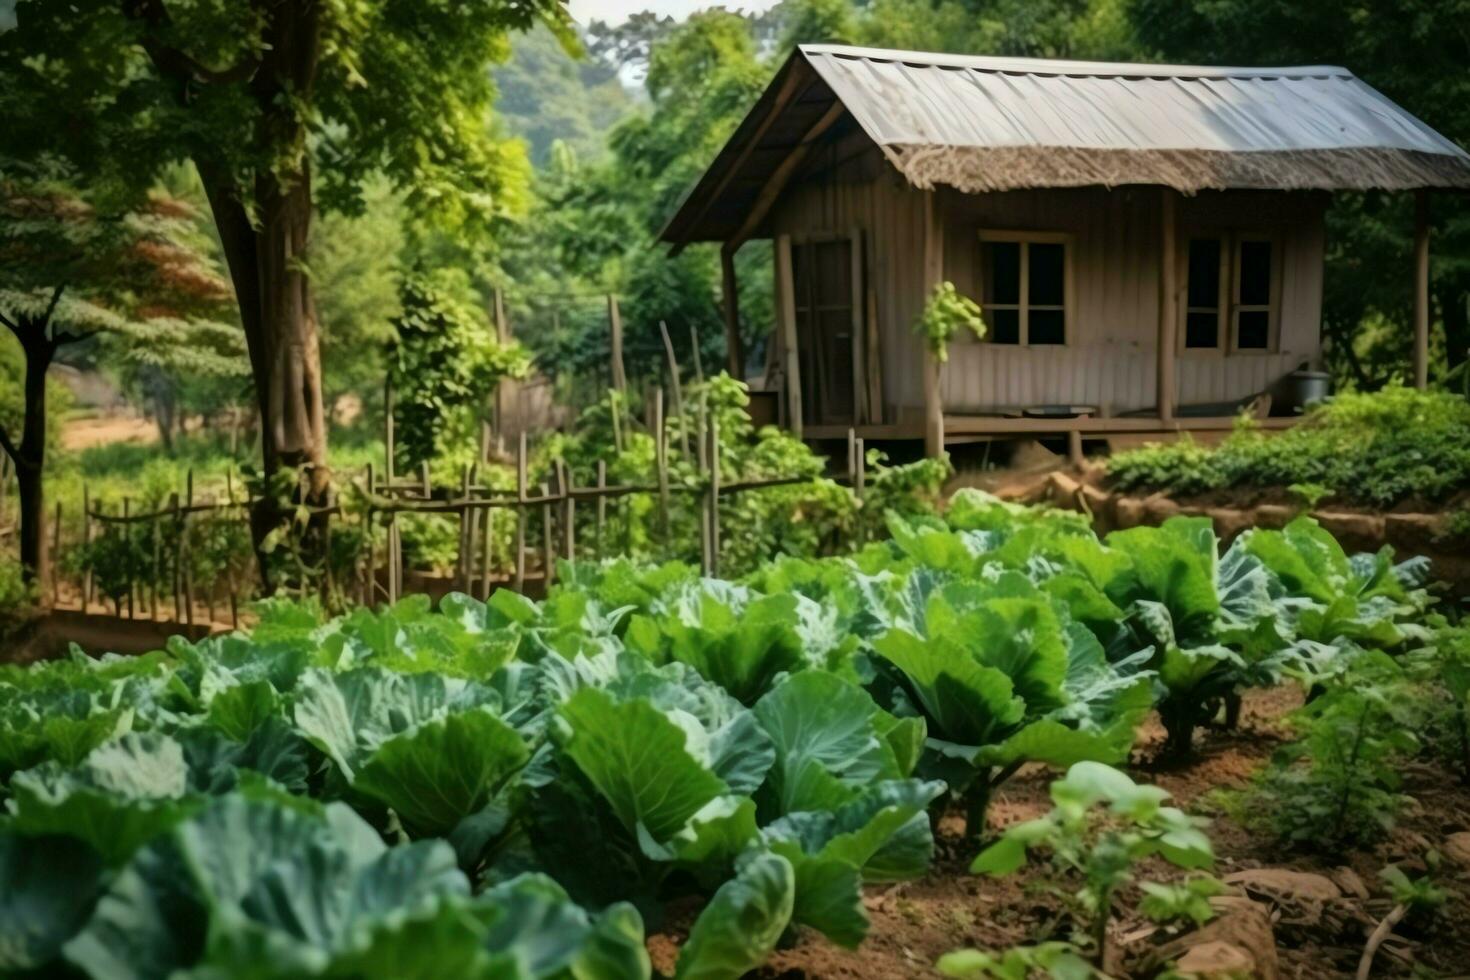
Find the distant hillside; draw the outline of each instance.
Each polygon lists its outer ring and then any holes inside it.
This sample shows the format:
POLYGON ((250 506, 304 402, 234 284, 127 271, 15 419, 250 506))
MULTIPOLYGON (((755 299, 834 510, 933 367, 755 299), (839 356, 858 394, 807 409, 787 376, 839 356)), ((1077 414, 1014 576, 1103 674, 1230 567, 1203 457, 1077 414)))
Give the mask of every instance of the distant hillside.
POLYGON ((499 89, 498 114, 510 132, 528 140, 534 164, 544 166, 552 143, 558 139, 566 141, 582 159, 589 159, 603 152, 606 132, 635 105, 613 69, 598 59, 575 60, 569 57, 549 30, 541 27, 514 39, 512 59, 493 73, 499 89))

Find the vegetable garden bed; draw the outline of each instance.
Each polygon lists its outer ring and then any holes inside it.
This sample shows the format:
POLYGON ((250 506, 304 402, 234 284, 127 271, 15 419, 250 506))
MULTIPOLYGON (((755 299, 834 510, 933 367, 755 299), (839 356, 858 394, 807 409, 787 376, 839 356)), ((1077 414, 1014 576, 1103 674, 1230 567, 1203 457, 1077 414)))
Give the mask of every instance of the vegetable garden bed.
MULTIPOLYGON (((1422 559, 1395 565, 1386 554, 1349 556, 1311 520, 1219 542, 1207 520, 1182 518, 1097 539, 1082 517, 960 493, 943 520, 891 518, 891 538, 848 557, 768 562, 738 583, 704 578, 687 565, 564 564, 547 599, 447 597, 435 613, 423 597, 326 621, 309 605, 266 603, 252 635, 217 636, 135 658, 71 659, 0 671, 0 936, 0 971, 107 976, 453 976, 591 978, 797 976, 989 975, 973 945, 1070 973, 1150 976, 1188 951, 1168 947, 1221 907, 1217 931, 1262 889, 1231 874, 1254 863, 1358 872, 1353 893, 1277 919, 1281 956, 1305 975, 1335 975, 1380 920, 1387 925, 1378 971, 1400 971, 1409 952, 1432 968, 1464 957, 1464 869, 1453 863, 1466 800, 1449 773, 1469 778, 1470 633, 1437 615, 1422 559), (1286 732, 1279 721, 1300 689, 1315 695, 1286 732)), ((1263 956, 1278 943, 1257 940, 1244 953, 1263 956)))

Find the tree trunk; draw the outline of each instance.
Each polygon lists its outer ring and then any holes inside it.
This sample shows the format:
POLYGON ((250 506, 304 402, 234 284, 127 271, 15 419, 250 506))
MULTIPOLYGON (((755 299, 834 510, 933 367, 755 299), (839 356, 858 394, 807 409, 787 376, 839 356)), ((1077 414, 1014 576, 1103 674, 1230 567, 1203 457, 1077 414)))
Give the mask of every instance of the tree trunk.
MULTIPOLYGON (((320 51, 320 4, 292 2, 275 5, 264 32, 266 57, 248 87, 261 112, 256 128, 256 144, 296 164, 258 171, 251 186, 242 186, 233 170, 216 156, 214 147, 203 147, 194 155, 218 229, 239 306, 251 364, 261 431, 262 464, 268 482, 285 468, 306 470, 308 503, 324 502, 330 482, 316 315, 305 265, 312 215, 311 179, 305 126, 292 106, 310 102, 320 51)), ((251 514, 252 533, 257 547, 282 518, 274 500, 263 499, 251 514)))
POLYGON ((48 557, 43 480, 46 442, 46 378, 56 347, 46 336, 45 324, 22 318, 17 324, 23 329, 17 332, 25 355, 24 416, 21 437, 12 456, 18 489, 20 559, 23 577, 27 582, 38 583, 45 581, 48 567, 48 557))

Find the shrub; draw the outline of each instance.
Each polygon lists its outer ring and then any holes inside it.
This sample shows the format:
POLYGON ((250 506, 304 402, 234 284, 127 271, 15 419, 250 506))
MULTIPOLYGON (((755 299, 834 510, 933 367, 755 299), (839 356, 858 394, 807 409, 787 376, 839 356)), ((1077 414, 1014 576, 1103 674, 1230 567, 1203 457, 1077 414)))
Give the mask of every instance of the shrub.
POLYGON ((1438 501, 1470 484, 1470 402, 1458 395, 1392 386, 1374 394, 1343 394, 1310 409, 1300 425, 1271 437, 1243 418, 1233 434, 1213 451, 1185 439, 1170 445, 1154 445, 1116 455, 1109 465, 1118 488, 1163 490, 1182 495, 1235 487, 1257 488, 1305 486, 1362 504, 1387 507, 1416 496, 1438 501))

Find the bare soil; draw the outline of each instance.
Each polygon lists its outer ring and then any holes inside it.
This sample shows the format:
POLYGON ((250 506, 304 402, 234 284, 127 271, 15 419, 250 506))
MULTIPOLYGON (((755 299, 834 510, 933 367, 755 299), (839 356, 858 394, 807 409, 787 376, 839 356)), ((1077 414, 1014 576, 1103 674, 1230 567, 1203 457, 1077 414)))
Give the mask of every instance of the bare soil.
MULTIPOLYGON (((1163 738, 1156 721, 1144 726, 1131 770, 1136 779, 1162 785, 1187 811, 1210 818, 1219 875, 1253 868, 1283 868, 1325 875, 1337 881, 1361 881, 1370 897, 1346 896, 1325 906, 1316 917, 1277 907, 1273 916, 1281 978, 1352 978, 1368 934, 1391 906, 1377 872, 1393 862, 1416 874, 1423 869, 1424 855, 1454 832, 1470 830, 1470 789, 1434 762, 1415 763, 1405 771, 1405 791, 1415 798, 1388 839, 1370 850, 1347 853, 1311 853, 1291 849, 1236 822, 1220 805, 1218 791, 1243 788, 1287 736, 1280 719, 1300 703, 1299 691, 1289 686, 1248 693, 1237 731, 1208 731, 1197 737, 1197 758, 1185 768, 1159 768, 1151 762, 1163 738)), ((967 867, 979 847, 963 838, 958 818, 946 818, 938 828, 936 861, 930 873, 917 881, 869 889, 865 901, 874 925, 858 951, 845 950, 804 928, 794 946, 777 952, 755 976, 767 980, 874 980, 939 976, 933 965, 944 952, 967 947, 999 949, 1049 938, 1066 938, 1067 924, 1058 922, 1057 905, 1043 889, 1044 875, 1029 870, 1002 880, 972 876, 967 867)), ((1373 977, 1470 977, 1470 868, 1445 862, 1436 880, 1452 894, 1433 932, 1415 934, 1402 929, 1380 949, 1374 963, 1373 977)), ((1050 808, 1047 792, 1053 772, 1032 766, 1005 784, 991 806, 992 830, 1043 814, 1050 808)), ((1145 920, 1125 910, 1118 918, 1113 941, 1123 943, 1121 977, 1147 977, 1133 966, 1150 948, 1178 933, 1156 932, 1145 920)), ((667 929, 650 937, 649 947, 656 966, 669 972, 698 908, 674 911, 667 929)), ((1174 877, 1167 868, 1148 866, 1141 874, 1156 881, 1174 877)), ((1125 895, 1119 906, 1130 908, 1137 895, 1125 895)))
POLYGON ((159 441, 158 427, 151 421, 140 417, 124 415, 104 415, 95 417, 85 417, 68 420, 63 427, 61 435, 61 447, 68 451, 79 451, 95 447, 117 443, 133 443, 150 445, 159 441))

